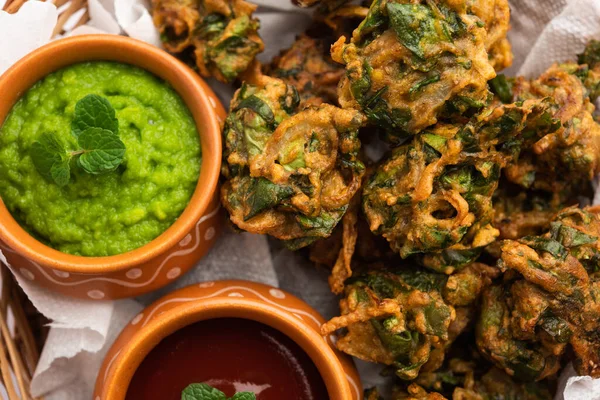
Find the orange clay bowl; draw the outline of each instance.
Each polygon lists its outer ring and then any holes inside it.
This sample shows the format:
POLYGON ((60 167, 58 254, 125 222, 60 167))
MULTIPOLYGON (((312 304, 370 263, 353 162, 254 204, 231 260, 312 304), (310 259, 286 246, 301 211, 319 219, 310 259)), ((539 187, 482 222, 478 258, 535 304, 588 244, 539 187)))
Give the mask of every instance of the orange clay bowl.
POLYGON ((106 257, 85 257, 66 254, 53 249, 36 240, 18 224, 0 199, 0 249, 15 274, 24 279, 69 296, 98 300, 114 299, 135 296, 152 291, 169 283, 190 269, 213 246, 221 226, 217 188, 221 158, 221 137, 220 128, 225 112, 214 94, 201 78, 188 67, 161 49, 133 39, 115 35, 87 35, 58 40, 36 50, 22 59, 0 77, 0 126, 21 96, 37 82, 52 72, 76 63, 98 60, 112 61, 130 64, 145 69, 169 83, 180 95, 193 115, 200 135, 202 151, 202 163, 198 184, 189 204, 177 221, 161 235, 145 246, 124 254, 106 257))
POLYGON ((318 369, 327 388, 330 400, 362 400, 362 389, 357 372, 350 358, 335 349, 334 336, 323 337, 320 333, 320 327, 324 322, 323 318, 305 302, 294 296, 274 287, 252 282, 231 280, 227 281, 206 282, 180 289, 158 300, 140 313, 127 325, 109 350, 100 369, 97 379, 93 400, 124 400, 132 377, 143 360, 160 341, 181 328, 200 321, 218 318, 242 318, 262 323, 278 330, 296 342, 310 357, 318 369))

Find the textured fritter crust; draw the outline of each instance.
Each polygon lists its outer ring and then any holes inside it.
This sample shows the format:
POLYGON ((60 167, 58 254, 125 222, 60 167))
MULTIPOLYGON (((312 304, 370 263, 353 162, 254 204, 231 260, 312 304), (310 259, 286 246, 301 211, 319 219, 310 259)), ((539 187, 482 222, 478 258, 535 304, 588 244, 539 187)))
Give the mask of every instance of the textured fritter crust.
POLYGON ((341 328, 345 328, 336 345, 340 350, 364 360, 391 365, 395 368, 397 375, 403 379, 414 379, 421 370, 428 371, 437 369, 443 361, 444 351, 466 327, 469 314, 463 306, 470 305, 498 273, 497 269, 481 264, 475 264, 464 269, 461 276, 451 277, 411 267, 402 268, 393 271, 375 270, 349 278, 345 290, 345 297, 340 303, 342 315, 331 320, 322 327, 322 334, 328 334, 341 328))
POLYGON ((597 322, 600 317, 600 278, 596 272, 600 266, 600 219, 596 213, 573 207, 561 211, 553 221, 549 232, 542 236, 529 236, 515 241, 509 240, 502 243, 499 267, 505 271, 505 283, 495 285, 486 290, 483 295, 477 330, 477 344, 481 352, 497 365, 511 375, 516 375, 523 380, 539 380, 556 373, 560 367, 560 358, 570 345, 575 355, 575 367, 580 375, 600 376, 600 336, 597 329, 597 322))
POLYGON ((595 110, 593 103, 599 94, 600 68, 593 59, 595 49, 593 41, 584 54, 580 57, 580 61, 591 61, 593 68, 585 64, 579 65, 575 63, 555 64, 537 79, 531 81, 521 77, 509 83, 510 89, 506 90, 511 101, 517 101, 550 97, 559 105, 553 117, 558 119, 562 125, 557 131, 540 139, 513 164, 507 168, 506 175, 509 180, 524 187, 556 193, 566 192, 575 194, 600 172, 600 126, 594 119, 593 114, 595 110))
MULTIPOLYGON (((449 361, 446 366, 438 371, 422 373, 409 387, 403 390, 404 384, 399 386, 393 399, 406 399, 400 395, 409 392, 438 394, 454 400, 518 399, 523 400, 551 400, 553 397, 546 383, 523 383, 511 377, 503 371, 495 367, 490 368, 480 362, 471 361, 455 358, 449 361)), ((459 353, 464 355, 464 350, 459 353)))
POLYGON ((346 66, 346 74, 340 86, 340 104, 345 108, 361 109, 368 117, 370 123, 387 131, 390 141, 396 141, 421 131, 437 122, 440 118, 463 114, 481 109, 486 104, 489 94, 486 82, 496 76, 485 48, 486 32, 479 17, 467 13, 466 1, 423 1, 418 3, 398 0, 378 0, 373 2, 367 17, 354 32, 350 43, 346 44, 343 37, 332 48, 332 58, 346 66))
POLYGON ((259 27, 259 21, 251 16, 257 7, 243 0, 152 0, 152 12, 154 23, 160 32, 164 47, 168 51, 175 54, 192 53, 199 72, 206 77, 212 76, 223 82, 231 82, 247 69, 257 54, 263 50, 264 46, 257 32, 259 27))
POLYGON ((579 196, 586 196, 591 198, 592 191, 591 184, 579 188, 579 193, 557 192, 548 192, 540 190, 526 190, 503 179, 493 196, 494 218, 493 226, 499 230, 500 234, 498 239, 519 239, 525 236, 540 235, 550 230, 550 224, 555 215, 562 209, 568 206, 579 204, 579 196))
POLYGON ((492 196, 498 184, 501 169, 517 156, 520 148, 539 136, 556 129, 557 125, 550 116, 553 104, 547 100, 539 101, 535 100, 519 105, 505 105, 490 109, 474 118, 465 126, 440 124, 416 136, 409 142, 393 150, 391 156, 382 162, 364 185, 363 200, 363 209, 373 232, 383 235, 390 243, 391 247, 404 258, 416 253, 427 253, 422 256, 423 265, 448 273, 455 268, 472 261, 479 254, 478 249, 491 243, 498 236, 498 232, 491 224, 493 220, 492 196))
POLYGON ((301 100, 300 107, 325 103, 337 105, 337 86, 344 73, 343 67, 333 62, 330 56, 324 40, 313 38, 304 34, 299 36, 290 48, 286 50, 278 57, 273 60, 267 73, 272 76, 280 79, 293 86, 298 90, 301 100))
POLYGON ((511 46, 506 36, 510 26, 510 8, 507 0, 471 0, 467 2, 467 9, 482 20, 485 25, 485 29, 487 33, 485 41, 485 46, 488 53, 490 61, 495 70, 499 71, 510 66, 513 60, 513 55, 511 50, 511 46))
POLYGON ((351 1, 352 0, 292 0, 292 3, 300 7, 306 8, 307 7, 311 7, 316 5, 320 5, 320 12, 326 11, 330 11, 339 7, 351 1))
POLYGON ((328 237, 345 212, 351 200, 359 189, 364 167, 357 157, 361 145, 356 136, 364 118, 356 111, 342 109, 326 104, 314 108, 298 109, 300 99, 294 87, 286 84, 282 80, 265 76, 254 76, 251 84, 244 84, 232 101, 224 132, 224 146, 223 173, 226 179, 222 187, 221 196, 223 204, 229 212, 233 223, 243 230, 271 235, 285 241, 290 248, 299 248, 307 245, 319 238, 328 237))
POLYGON ((304 33, 298 37, 291 47, 281 52, 279 56, 274 58, 266 71, 267 75, 279 78, 291 85, 295 86, 301 96, 301 107, 326 103, 338 105, 338 97, 337 90, 340 80, 345 74, 344 67, 331 59, 330 50, 331 44, 343 35, 349 35, 367 15, 368 8, 356 5, 345 5, 323 15, 317 14, 318 20, 304 33))

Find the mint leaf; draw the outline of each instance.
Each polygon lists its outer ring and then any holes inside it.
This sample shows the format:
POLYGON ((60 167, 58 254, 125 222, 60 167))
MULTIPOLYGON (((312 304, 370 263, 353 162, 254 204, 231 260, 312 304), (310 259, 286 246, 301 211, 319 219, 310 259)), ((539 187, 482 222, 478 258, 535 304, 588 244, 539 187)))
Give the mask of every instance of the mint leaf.
POLYGON ((59 186, 64 186, 70 181, 70 169, 69 165, 70 157, 62 143, 54 135, 47 133, 43 133, 39 139, 30 146, 30 155, 37 170, 43 177, 50 181, 54 181, 59 186))
POLYGON ((87 172, 91 174, 101 174, 107 172, 113 171, 120 165, 123 160, 125 152, 125 146, 117 134, 109 130, 97 127, 92 127, 84 130, 78 137, 78 143, 83 151, 78 161, 80 166, 87 172))
POLYGON ((51 176, 55 183, 60 187, 64 187, 69 183, 70 179, 70 158, 67 158, 58 163, 53 164, 50 171, 51 176))
POLYGON ((207 384, 201 383, 199 384, 191 384, 185 388, 182 393, 181 400, 228 400, 225 394, 217 389, 214 388, 207 384))
POLYGON ((116 113, 114 109, 106 98, 97 95, 91 94, 78 101, 75 107, 74 118, 71 125, 71 133, 77 139, 83 132, 89 128, 101 128, 112 132, 118 135, 118 121, 116 117, 116 113))
POLYGON ((256 396, 254 393, 248 392, 241 392, 234 395, 234 396, 229 399, 231 400, 256 400, 256 396))

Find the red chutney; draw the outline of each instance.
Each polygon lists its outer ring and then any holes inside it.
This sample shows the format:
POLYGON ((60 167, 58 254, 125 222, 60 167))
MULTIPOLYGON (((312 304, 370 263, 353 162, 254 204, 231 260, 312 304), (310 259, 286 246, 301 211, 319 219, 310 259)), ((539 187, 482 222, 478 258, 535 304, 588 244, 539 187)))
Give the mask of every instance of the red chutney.
POLYGON ((167 337, 156 346, 143 361, 135 373, 128 390, 126 400, 180 400, 183 389, 191 383, 206 383, 223 391, 228 397, 240 391, 254 392, 259 400, 328 400, 326 387, 315 365, 306 353, 291 339, 275 329, 260 323, 249 320, 232 318, 202 321, 184 328, 167 337))

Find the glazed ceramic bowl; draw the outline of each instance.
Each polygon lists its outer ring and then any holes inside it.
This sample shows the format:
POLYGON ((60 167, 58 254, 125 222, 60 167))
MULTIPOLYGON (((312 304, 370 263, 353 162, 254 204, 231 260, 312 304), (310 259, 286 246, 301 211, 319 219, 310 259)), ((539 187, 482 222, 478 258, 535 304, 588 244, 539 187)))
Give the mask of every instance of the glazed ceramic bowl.
POLYGON ((114 61, 138 66, 165 80, 178 92, 191 112, 199 130, 203 155, 199 181, 190 202, 178 220, 160 236, 148 244, 131 252, 109 257, 83 257, 62 253, 39 242, 24 230, 11 215, 0 199, 0 249, 13 271, 22 278, 70 296, 98 300, 114 299, 135 296, 152 291, 169 283, 190 269, 212 246, 220 229, 219 201, 217 188, 221 157, 221 125, 225 112, 215 95, 199 76, 188 67, 161 49, 133 39, 115 35, 87 35, 58 40, 38 49, 22 59, 0 77, 0 126, 13 106, 25 92, 37 82, 52 72, 76 63, 97 60, 114 61))
POLYGON ((320 333, 320 327, 324 321, 318 313, 302 300, 279 289, 265 285, 246 281, 217 281, 202 283, 176 291, 158 300, 140 313, 127 325, 108 352, 98 375, 95 388, 94 400, 124 400, 131 380, 136 370, 143 360, 160 341, 181 328, 200 321, 218 318, 239 318, 253 320, 275 328, 295 341, 310 357, 318 369, 326 385, 330 400, 358 400, 362 398, 362 389, 357 372, 350 358, 337 351, 334 346, 335 336, 322 337, 320 333))

